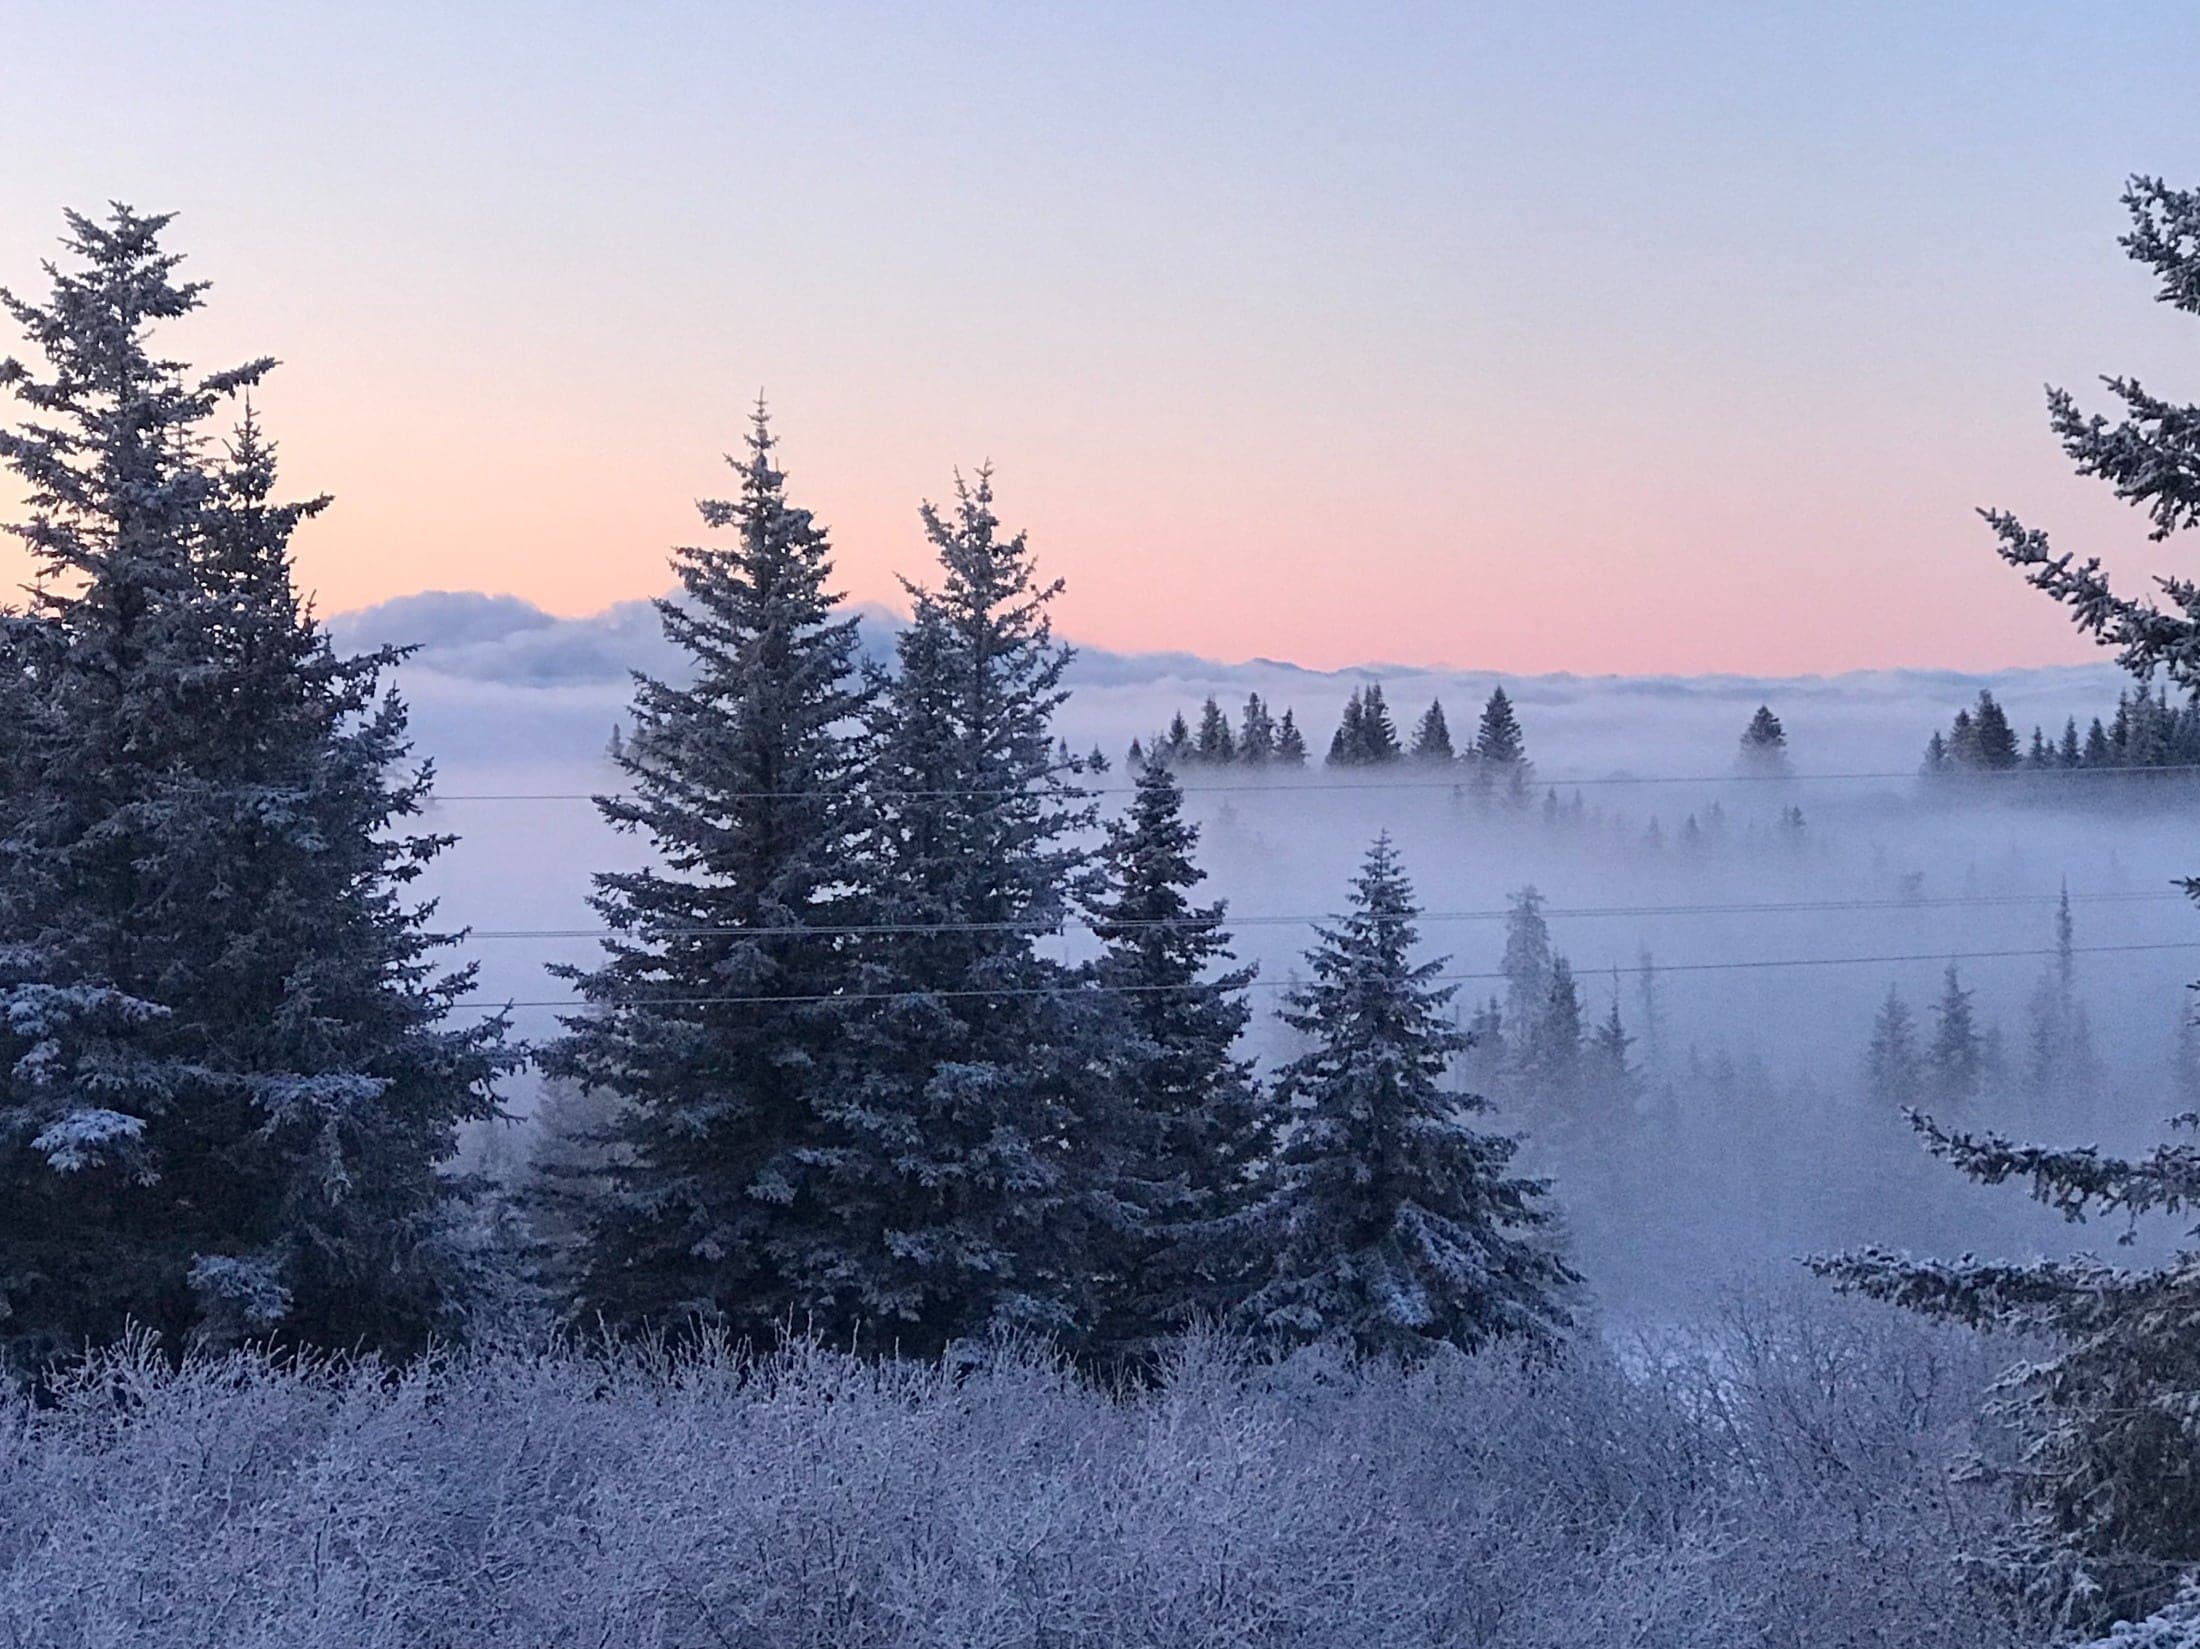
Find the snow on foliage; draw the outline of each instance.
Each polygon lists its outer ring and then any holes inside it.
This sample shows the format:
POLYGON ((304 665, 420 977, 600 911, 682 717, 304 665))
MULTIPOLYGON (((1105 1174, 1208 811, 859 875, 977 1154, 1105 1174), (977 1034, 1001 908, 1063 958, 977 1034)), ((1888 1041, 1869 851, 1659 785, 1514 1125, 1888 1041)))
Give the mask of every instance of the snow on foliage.
POLYGON ((126 1346, 59 1380, 46 1404, 0 1408, 0 1642, 152 1649, 204 1642, 228 1649, 723 1649, 945 1649, 1131 1645, 1559 1649, 1821 1649, 1840 1643, 1991 1649, 2044 1640, 2044 1623, 1967 1562, 2003 1532, 1999 1495, 1960 1480, 1988 1358, 1965 1337, 1822 1300, 1702 1324, 1664 1353, 1530 1365, 1504 1351, 1436 1360, 1415 1373, 1314 1351, 1278 1365, 1250 1363, 1215 1342, 1180 1348, 1157 1386, 1130 1400, 1101 1396, 1051 1364, 1009 1351, 955 1365, 865 1364, 802 1348, 752 1363, 704 1345, 683 1357, 472 1353, 392 1371, 219 1357, 172 1371, 145 1345, 126 1346))

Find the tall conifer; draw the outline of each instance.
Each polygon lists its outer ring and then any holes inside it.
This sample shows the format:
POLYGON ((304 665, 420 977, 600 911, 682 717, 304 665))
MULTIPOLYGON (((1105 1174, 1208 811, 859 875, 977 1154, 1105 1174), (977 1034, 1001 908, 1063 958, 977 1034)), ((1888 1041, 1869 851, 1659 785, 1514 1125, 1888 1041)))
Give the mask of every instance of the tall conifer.
POLYGON ((827 998, 847 985, 849 939, 828 930, 849 925, 856 910, 845 882, 856 823, 848 797, 859 757, 852 723, 866 702, 856 670, 857 629, 832 590, 827 532, 789 499, 766 412, 758 406, 736 471, 738 496, 701 504, 704 521, 730 541, 674 551, 680 593, 656 604, 666 640, 694 664, 687 685, 639 677, 632 710, 635 732, 618 760, 628 788, 597 803, 605 821, 651 845, 645 868, 598 874, 592 902, 609 932, 596 966, 562 969, 590 1005, 542 1055, 547 1070, 617 1098, 608 1189, 585 1213, 589 1245, 576 1303, 589 1318, 651 1329, 708 1320, 757 1338, 803 1322, 831 1298, 835 1264, 817 1166, 830 1141, 817 1107, 822 1074, 840 1039, 840 1011, 827 998))

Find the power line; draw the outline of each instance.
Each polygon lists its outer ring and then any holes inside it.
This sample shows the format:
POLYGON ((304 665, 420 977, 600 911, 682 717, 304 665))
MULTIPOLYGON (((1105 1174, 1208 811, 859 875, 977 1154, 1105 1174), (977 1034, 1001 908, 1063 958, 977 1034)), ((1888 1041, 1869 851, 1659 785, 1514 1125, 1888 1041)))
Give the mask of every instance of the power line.
MULTIPOLYGON (((1017 999, 1075 995, 1138 995, 1212 988, 1206 983, 1160 986, 1083 985, 981 989, 824 993, 778 996, 759 994, 620 999, 593 1003, 585 999, 454 1002, 451 1009, 484 1012, 526 1009, 578 1011, 605 1008, 843 1004, 910 1000, 1017 999)), ((1626 966, 1594 970, 1598 975, 1680 974, 1914 963, 2048 957, 2064 954, 2059 947, 1825 957, 1808 957, 1626 966)), ((2070 947, 2070 954, 2115 954, 2200 950, 2200 940, 2070 947)), ((1455 984, 1498 981, 1508 977, 1501 970, 1433 975, 1424 983, 1455 984)), ((1253 980, 1245 989, 1295 989, 1301 983, 1283 980, 1253 980)))
MULTIPOLYGON (((645 928, 637 933, 642 941, 706 937, 855 937, 929 934, 1056 933, 1067 927, 1142 930, 1206 927, 1210 919, 1198 917, 1154 918, 1104 921, 1076 914, 1054 921, 987 921, 780 926, 708 925, 645 928)), ((1545 919, 1631 919, 1684 916, 1764 915, 2037 906, 2054 904, 2062 895, 2042 893, 1806 901, 1542 908, 1545 919)), ((470 930, 465 937, 482 940, 578 940, 616 937, 620 930, 600 928, 470 930)), ((1228 929, 1312 925, 1340 919, 1341 912, 1224 916, 1218 924, 1228 929)), ((2180 891, 2069 893, 2071 903, 2186 902, 2190 896, 2180 891)), ((1510 914, 1508 907, 1421 913, 1419 924, 1502 920, 1510 914)))
MULTIPOLYGON (((1925 778, 1959 787, 1975 781, 2026 781, 2076 779, 2142 779, 2171 774, 2200 774, 2200 763, 2139 767, 2105 768, 1990 769, 1931 776, 1914 769, 1865 772, 1770 775, 1733 773, 1674 776, 1535 777, 1531 782, 1538 789, 1676 785, 1768 784, 1773 785, 1904 781, 1925 778)), ((1184 795, 1298 795, 1310 793, 1416 790, 1433 793, 1457 790, 1470 782, 1465 774, 1394 780, 1271 782, 1181 785, 1184 795)), ((1028 788, 871 789, 868 794, 911 800, 1025 797, 1069 801, 1098 796, 1135 794, 1132 785, 1067 785, 1059 791, 1028 788)), ((430 799, 438 803, 507 803, 636 801, 634 792, 478 792, 439 794, 430 799)), ((737 790, 712 793, 712 801, 802 800, 820 794, 813 790, 737 790)))

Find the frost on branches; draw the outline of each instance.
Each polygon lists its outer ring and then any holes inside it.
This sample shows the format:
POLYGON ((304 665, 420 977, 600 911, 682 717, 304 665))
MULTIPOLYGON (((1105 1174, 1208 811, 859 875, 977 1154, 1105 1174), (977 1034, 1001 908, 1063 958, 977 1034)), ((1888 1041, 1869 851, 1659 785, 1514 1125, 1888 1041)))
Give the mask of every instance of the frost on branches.
MULTIPOLYGON (((2049 1351, 2009 1373, 2004 1399, 2024 1425, 2028 1453, 2013 1482, 2042 1536, 2038 1563, 2076 1569, 2072 1612, 2096 1625, 2160 1607, 2151 1620, 2119 1628, 2106 1642, 2162 1649, 2200 1642, 2190 1576, 2200 1561, 2200 1257, 2191 1243, 2155 1267, 2120 1267, 2091 1258, 2021 1264, 1938 1263, 1872 1250, 1816 1263, 1842 1285, 1966 1323, 2036 1335, 2049 1351)), ((2106 1156, 2091 1148, 2043 1149, 1916 1119, 1934 1151, 1982 1183, 2016 1182, 2070 1219, 2186 1214, 2200 1198, 2200 1150, 2179 1139, 2132 1160, 2106 1156)), ((2121 662, 2144 680, 2158 671, 2184 690, 2200 689, 2200 583, 2172 576, 2156 580, 2161 600, 2135 600, 2113 590, 2098 561, 2055 552, 2044 534, 1999 511, 1987 513, 2002 557, 2069 610, 2080 629, 2118 650, 2121 662)), ((2106 382, 2125 409, 2121 421, 2081 414, 2069 393, 2050 391, 2051 423, 2079 472, 2108 480, 2121 498, 2146 510, 2157 540, 2200 523, 2200 407, 2165 402, 2126 377, 2106 382)), ((2161 301, 2200 315, 2200 194, 2137 177, 2123 196, 2133 224, 2124 248, 2159 277, 2161 301)))
POLYGON ((1276 1086, 1287 1129, 1274 1195, 1260 1217, 1273 1268, 1240 1312, 1250 1329, 1288 1344, 1333 1342, 1364 1356, 1417 1361, 1445 1344, 1469 1351, 1501 1337, 1552 1346, 1571 1325, 1564 1298, 1578 1280, 1553 1249, 1543 1182, 1511 1174, 1514 1140, 1474 1126, 1486 1103, 1442 1086, 1451 1061, 1473 1042, 1442 1013, 1453 992, 1430 982, 1442 963, 1412 961, 1418 910, 1387 835, 1372 846, 1354 883, 1351 906, 1307 956, 1313 983, 1291 996, 1286 1021, 1315 1045, 1281 1072, 1276 1086))
POLYGON ((377 684, 393 653, 339 659, 290 581, 289 536, 326 502, 274 503, 275 455, 248 412, 225 447, 208 435, 216 411, 266 373, 267 360, 197 379, 150 348, 153 328, 199 308, 204 285, 181 282, 159 240, 167 221, 118 207, 99 223, 75 214, 48 301, 3 300, 44 366, 0 362, 0 382, 27 411, 0 439, 29 510, 13 527, 41 569, 31 605, 0 628, 0 695, 8 729, 0 766, 0 1354, 28 1366, 145 1324, 174 1349, 252 1332, 294 1342, 405 1349, 454 1326, 466 1292, 445 1165, 460 1122, 491 1113, 491 1081, 508 1063, 500 1019, 443 1023, 471 975, 436 968, 437 939, 402 891, 447 842, 401 832, 428 792, 427 770, 392 777, 407 755, 404 707, 377 684))
POLYGON ((628 790, 598 803, 611 825, 643 836, 654 850, 648 868, 598 875, 592 902, 610 931, 600 965, 562 969, 590 1005, 543 1054, 546 1070, 615 1101, 607 1152, 580 1200, 582 1271, 575 1303, 585 1319, 629 1329, 724 1323, 760 1343, 830 1312, 842 1276, 836 1224, 818 1191, 833 1136, 816 1100, 848 1010, 829 1000, 848 981, 857 904, 847 879, 855 835, 856 721, 867 703, 856 669, 857 621, 839 614, 826 531, 788 499, 767 417, 759 405, 738 472, 739 498, 701 506, 708 525, 730 530, 731 543, 676 552, 681 594, 657 603, 666 638, 695 665, 686 687, 644 678, 636 686, 633 733, 616 755, 628 790))

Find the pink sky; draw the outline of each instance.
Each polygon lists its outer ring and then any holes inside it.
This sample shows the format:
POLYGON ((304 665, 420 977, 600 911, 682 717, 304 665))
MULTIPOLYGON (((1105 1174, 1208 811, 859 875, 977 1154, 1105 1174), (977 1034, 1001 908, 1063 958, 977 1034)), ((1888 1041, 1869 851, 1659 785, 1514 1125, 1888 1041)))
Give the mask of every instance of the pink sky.
POLYGON ((222 4, 193 15, 95 3, 17 19, 0 91, 27 119, 0 185, 0 283, 35 292, 64 204, 180 210, 175 239, 216 293, 177 345, 207 364, 268 351, 286 362, 262 400, 294 487, 338 496, 299 544, 306 578, 335 610, 430 586, 514 592, 565 614, 656 591, 759 387, 774 400, 795 492, 833 527, 848 590, 891 600, 896 571, 924 572, 916 502, 947 491, 952 465, 994 459, 1003 511, 1068 583, 1061 628, 1093 643, 1333 665, 1376 659, 1522 671, 1803 672, 1898 664, 1985 667, 2088 657, 2056 612, 1994 561, 1975 506, 2006 505, 2125 568, 2160 565, 2124 511, 2069 475, 2044 427, 2039 386, 2135 370, 2164 393, 2192 392, 2190 322, 2164 313, 2114 245, 2125 171, 2200 179, 2200 120, 2176 79, 2140 71, 2193 43, 2194 22, 2172 6, 2073 17, 2047 6, 1908 20, 1684 7, 1398 11, 1377 25, 1338 13, 898 13, 678 7, 529 13, 399 6, 299 20, 282 8, 222 4), (109 120, 74 119, 94 56, 109 120))

